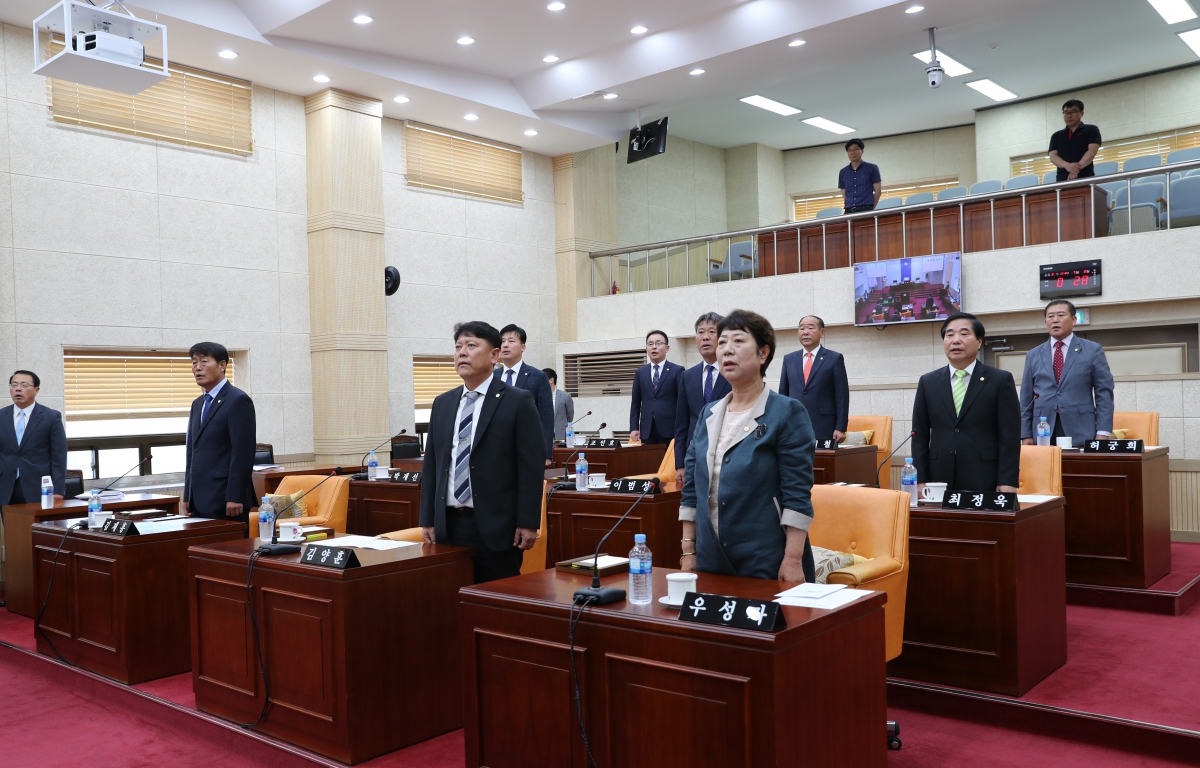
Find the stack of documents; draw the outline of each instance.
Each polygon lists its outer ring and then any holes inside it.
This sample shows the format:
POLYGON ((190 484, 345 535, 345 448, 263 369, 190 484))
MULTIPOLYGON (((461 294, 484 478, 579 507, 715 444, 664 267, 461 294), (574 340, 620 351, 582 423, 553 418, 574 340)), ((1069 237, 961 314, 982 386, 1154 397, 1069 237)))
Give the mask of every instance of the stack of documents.
MULTIPOLYGON (((122 491, 114 489, 101 491, 100 496, 102 502, 120 501, 125 497, 122 491)), ((74 498, 85 501, 90 499, 90 491, 78 495, 74 498)))
POLYGON ((261 465, 253 465, 253 471, 282 471, 286 468, 277 464, 263 464, 261 465))
POLYGON ((864 590, 848 589, 845 585, 833 584, 815 584, 805 583, 777 594, 775 602, 788 606, 811 608, 830 610, 844 606, 860 598, 871 594, 872 590, 864 590))

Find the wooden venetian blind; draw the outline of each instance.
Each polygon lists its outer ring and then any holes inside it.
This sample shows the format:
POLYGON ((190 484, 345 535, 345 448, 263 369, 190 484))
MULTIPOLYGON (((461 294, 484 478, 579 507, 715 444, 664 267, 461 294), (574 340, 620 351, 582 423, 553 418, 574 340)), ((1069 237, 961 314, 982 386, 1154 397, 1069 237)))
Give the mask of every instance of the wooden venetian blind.
MULTIPOLYGON (((843 196, 835 190, 811 196, 793 198, 795 222, 814 220, 820 210, 833 207, 841 209, 843 205, 843 196)), ((923 192, 931 192, 936 193, 959 185, 959 179, 955 177, 916 182, 899 183, 882 186, 880 200, 898 197, 903 198, 923 192)))
POLYGON ((452 356, 414 356, 413 363, 414 393, 414 408, 430 408, 438 395, 462 385, 462 380, 456 372, 452 356))
MULTIPOLYGON (((252 125, 252 86, 250 82, 214 74, 171 63, 169 67, 170 77, 134 96, 52 78, 49 82, 52 116, 54 121, 140 136, 180 144, 238 154, 250 154, 253 150, 252 125)), ((60 42, 51 45, 51 56, 63 47, 60 42)))
MULTIPOLYGON (((188 415, 192 403, 201 393, 191 372, 191 360, 186 352, 135 352, 92 350, 66 350, 64 354, 64 389, 67 420, 180 417, 188 415)), ((226 370, 226 378, 233 384, 235 363, 231 358, 226 370)))
MULTIPOLYGON (((1160 154, 1165 162, 1166 156, 1172 151, 1200 146, 1200 126, 1193 126, 1166 132, 1131 137, 1103 144, 1094 158, 1093 163, 1117 161, 1121 162, 1130 158, 1153 154, 1160 154)), ((1047 152, 1011 158, 1011 175, 1016 176, 1035 173, 1043 177, 1048 172, 1058 170, 1050 161, 1047 152)))
POLYGON ((564 355, 564 389, 574 397, 616 396, 631 395, 636 370, 647 362, 645 350, 623 351, 569 355, 564 355))
POLYGON ((508 202, 522 202, 522 150, 517 147, 414 122, 408 121, 405 125, 406 177, 408 185, 508 202))

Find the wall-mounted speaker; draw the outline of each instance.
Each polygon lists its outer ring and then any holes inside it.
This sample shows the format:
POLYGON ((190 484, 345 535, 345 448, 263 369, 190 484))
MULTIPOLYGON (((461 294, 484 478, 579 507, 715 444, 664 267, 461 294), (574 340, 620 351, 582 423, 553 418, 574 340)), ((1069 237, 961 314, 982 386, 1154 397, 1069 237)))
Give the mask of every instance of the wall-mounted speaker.
POLYGON ((400 274, 397 268, 388 265, 385 269, 385 295, 390 296, 397 292, 400 283, 400 274))

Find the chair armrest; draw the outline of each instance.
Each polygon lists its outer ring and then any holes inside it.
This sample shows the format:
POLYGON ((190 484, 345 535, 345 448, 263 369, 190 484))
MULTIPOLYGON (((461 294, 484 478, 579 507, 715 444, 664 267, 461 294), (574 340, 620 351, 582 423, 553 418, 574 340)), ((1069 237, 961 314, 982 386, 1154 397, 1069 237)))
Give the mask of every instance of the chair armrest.
POLYGON ((419 526, 398 531, 381 534, 376 538, 378 538, 396 541, 407 541, 420 543, 423 541, 422 536, 422 530, 419 526))
POLYGON ((827 583, 834 584, 843 584, 854 586, 865 584, 901 570, 901 562, 891 557, 883 556, 834 571, 827 576, 827 583))

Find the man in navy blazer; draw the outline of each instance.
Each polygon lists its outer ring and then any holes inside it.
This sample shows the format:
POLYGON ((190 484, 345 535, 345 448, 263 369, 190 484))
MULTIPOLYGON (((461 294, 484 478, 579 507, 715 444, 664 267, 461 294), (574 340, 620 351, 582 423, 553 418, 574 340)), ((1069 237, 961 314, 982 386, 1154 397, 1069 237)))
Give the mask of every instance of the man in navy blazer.
POLYGON ((675 436, 678 385, 682 377, 683 367, 666 362, 666 356, 669 350, 669 341, 664 331, 654 330, 646 336, 647 352, 650 362, 636 370, 633 387, 630 416, 630 441, 648 444, 668 444, 675 436))
POLYGON ((544 467, 552 466, 554 431, 554 402, 548 378, 542 371, 523 362, 523 355, 526 348, 527 335, 525 330, 514 324, 510 324, 501 329, 501 345, 499 351, 499 358, 503 366, 496 369, 494 377, 508 385, 529 391, 533 395, 540 422, 545 454, 544 467))
POLYGON ((194 378, 204 393, 192 403, 186 441, 186 472, 182 510, 185 515, 214 519, 232 519, 247 523, 250 509, 257 503, 252 478, 256 436, 256 422, 253 402, 245 392, 233 386, 224 376, 230 355, 223 345, 213 342, 200 342, 189 350, 194 378))
POLYGON ((803 348, 784 357, 779 389, 780 393, 801 401, 808 413, 817 441, 833 439, 844 442, 847 428, 849 404, 849 387, 844 358, 841 354, 823 346, 825 324, 821 318, 810 314, 800 320, 798 335, 803 348))
POLYGON ((700 316, 695 324, 696 345, 703 361, 683 373, 677 400, 675 442, 675 459, 679 482, 684 482, 686 452, 694 436, 699 416, 705 405, 720 399, 731 391, 730 385, 717 369, 716 362, 717 329, 722 317, 713 311, 700 316))
POLYGON ((1023 443, 1031 445, 1035 443, 1036 425, 1044 415, 1051 426, 1052 445, 1055 438, 1070 436, 1075 447, 1097 438, 1107 438, 1113 429, 1114 383, 1103 349, 1099 344, 1073 335, 1075 308, 1071 302, 1059 299, 1048 303, 1044 315, 1050 338, 1027 353, 1021 388, 1021 435, 1023 443))

